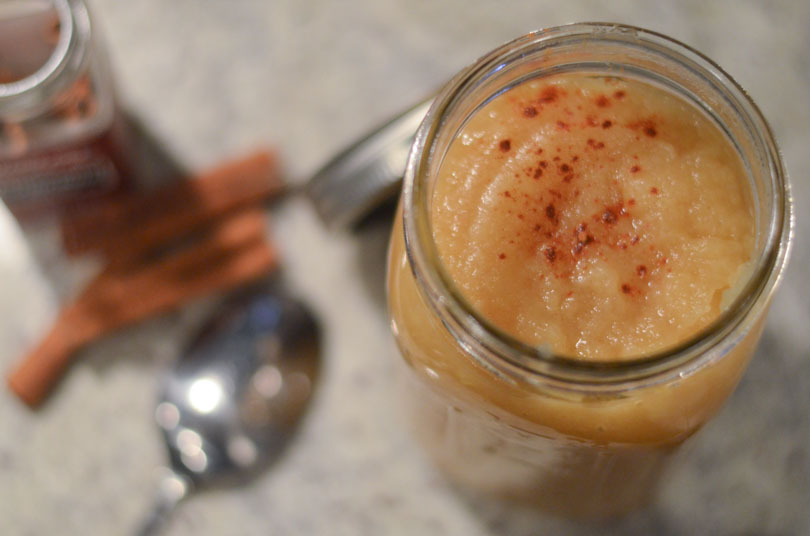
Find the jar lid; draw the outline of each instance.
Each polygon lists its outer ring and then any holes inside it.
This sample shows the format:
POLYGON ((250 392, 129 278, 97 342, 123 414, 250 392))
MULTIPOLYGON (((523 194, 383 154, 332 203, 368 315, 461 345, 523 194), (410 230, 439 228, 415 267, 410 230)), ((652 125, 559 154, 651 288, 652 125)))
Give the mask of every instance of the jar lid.
MULTIPOLYGON (((90 39, 91 25, 90 17, 83 0, 49 0, 58 21, 58 36, 51 54, 43 64, 35 71, 18 80, 0 84, 0 115, 11 117, 18 120, 40 112, 42 108, 48 106, 48 99, 66 87, 73 81, 75 73, 79 72, 87 59, 87 47, 90 39)), ((13 3, 9 8, 9 13, 14 14, 13 3)), ((42 6, 37 3, 36 8, 41 10, 42 6)))
POLYGON ((346 227, 358 222, 375 208, 399 193, 410 147, 416 131, 432 101, 432 97, 398 115, 368 134, 333 158, 313 176, 306 187, 306 193, 313 203, 317 212, 326 225, 332 227, 346 227))

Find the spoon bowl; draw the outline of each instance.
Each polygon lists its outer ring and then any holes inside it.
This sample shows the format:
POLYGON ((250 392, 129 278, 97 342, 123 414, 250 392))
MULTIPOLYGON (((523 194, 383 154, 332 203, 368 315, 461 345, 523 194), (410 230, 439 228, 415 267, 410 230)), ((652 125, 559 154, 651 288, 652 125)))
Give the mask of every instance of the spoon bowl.
POLYGON ((250 289, 225 303, 202 328, 167 377, 161 388, 155 415, 168 449, 170 469, 161 482, 154 511, 138 534, 154 534, 165 523, 171 510, 193 489, 215 485, 239 484, 257 475, 279 455, 291 437, 310 400, 319 372, 319 331, 313 316, 301 303, 270 287, 250 289))

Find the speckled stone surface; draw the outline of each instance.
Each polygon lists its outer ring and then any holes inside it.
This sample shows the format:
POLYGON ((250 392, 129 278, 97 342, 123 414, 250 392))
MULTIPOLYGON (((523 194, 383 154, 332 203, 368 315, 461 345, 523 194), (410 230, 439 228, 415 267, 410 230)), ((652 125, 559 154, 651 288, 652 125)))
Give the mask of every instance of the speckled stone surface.
MULTIPOLYGON (((810 290, 804 270, 810 261, 810 128, 810 3, 803 1, 642 1, 498 2, 381 0, 373 2, 311 0, 95 1, 93 7, 108 40, 125 105, 182 166, 199 168, 268 143, 279 149, 290 182, 300 183, 331 155, 390 115, 426 95, 464 65, 500 43, 538 27, 583 20, 621 21, 661 31, 700 49, 725 67, 752 95, 774 127, 793 182, 797 216, 797 236, 792 263, 774 303, 760 349, 739 388, 721 414, 693 442, 651 509, 606 526, 574 524, 461 496, 437 475, 401 424, 391 392, 395 349, 384 314, 383 269, 388 222, 383 219, 356 232, 324 230, 306 200, 291 198, 271 209, 272 228, 283 252, 285 279, 318 312, 325 334, 324 372, 313 406, 290 450, 245 488, 204 492, 183 503, 167 528, 167 535, 458 535, 609 534, 802 536, 810 533, 810 290)), ((0 388, 0 535, 131 535, 149 506, 165 454, 151 416, 157 382, 212 302, 208 301, 110 337, 88 349, 46 406, 33 413, 0 388)), ((26 233, 45 276, 41 279, 24 263, 25 243, 11 240, 0 249, 0 364, 6 369, 48 324, 56 302, 71 292, 92 266, 63 263, 47 228, 26 233)))

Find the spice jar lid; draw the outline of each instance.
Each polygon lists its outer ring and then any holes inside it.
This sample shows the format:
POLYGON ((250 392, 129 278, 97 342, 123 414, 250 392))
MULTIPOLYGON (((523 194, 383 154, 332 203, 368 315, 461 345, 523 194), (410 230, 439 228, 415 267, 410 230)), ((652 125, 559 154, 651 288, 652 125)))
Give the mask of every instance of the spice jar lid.
POLYGON ((410 147, 416 131, 432 101, 431 97, 395 117, 368 134, 336 156, 317 172, 308 183, 306 191, 322 220, 330 227, 349 226, 356 223, 375 208, 398 193, 406 164, 410 147))
MULTIPOLYGON (((49 106, 49 99, 71 84, 88 59, 87 53, 91 32, 91 20, 86 6, 83 0, 49 0, 50 8, 55 15, 57 37, 52 52, 42 65, 33 72, 17 80, 0 84, 0 115, 20 120, 38 113, 49 106)), ((23 14, 29 12, 33 4, 25 4, 26 11, 19 11, 23 14)), ((13 3, 8 9, 9 17, 15 13, 13 3)), ((43 6, 36 4, 35 10, 42 10, 43 6)))

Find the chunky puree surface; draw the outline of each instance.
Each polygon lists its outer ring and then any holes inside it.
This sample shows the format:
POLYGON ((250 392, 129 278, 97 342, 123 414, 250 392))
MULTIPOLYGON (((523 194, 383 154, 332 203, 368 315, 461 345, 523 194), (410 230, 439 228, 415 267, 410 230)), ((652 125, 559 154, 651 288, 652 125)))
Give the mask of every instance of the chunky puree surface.
POLYGON ((547 345, 556 352, 588 359, 621 359, 663 350, 695 335, 720 315, 754 248, 755 232, 751 189, 738 156, 720 130, 694 107, 660 89, 630 80, 571 74, 524 83, 495 98, 469 120, 448 151, 435 183, 432 208, 433 234, 445 269, 471 305, 499 328, 530 344, 547 345))

